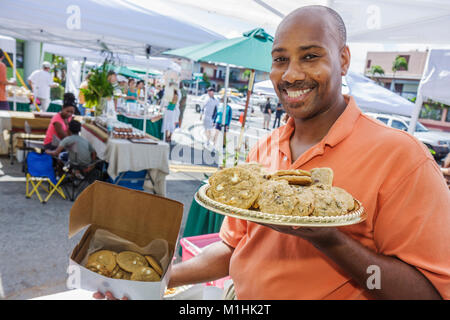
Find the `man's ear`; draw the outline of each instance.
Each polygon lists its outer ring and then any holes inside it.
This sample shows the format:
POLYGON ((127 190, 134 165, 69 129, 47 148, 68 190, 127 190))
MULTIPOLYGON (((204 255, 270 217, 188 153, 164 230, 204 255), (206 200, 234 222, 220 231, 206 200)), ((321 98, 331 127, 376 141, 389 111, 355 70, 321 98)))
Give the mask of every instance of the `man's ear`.
POLYGON ((343 76, 347 74, 350 64, 351 56, 349 48, 346 44, 341 50, 340 54, 341 66, 341 75, 343 76))

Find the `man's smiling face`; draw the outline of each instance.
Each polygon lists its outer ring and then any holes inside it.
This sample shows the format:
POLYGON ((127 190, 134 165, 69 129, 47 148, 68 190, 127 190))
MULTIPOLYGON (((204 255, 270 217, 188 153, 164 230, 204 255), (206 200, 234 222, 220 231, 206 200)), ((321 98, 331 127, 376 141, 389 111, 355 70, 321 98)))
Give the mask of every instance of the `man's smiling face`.
POLYGON ((270 78, 277 94, 286 111, 291 117, 301 119, 309 119, 320 113, 324 112, 338 99, 341 92, 341 76, 346 73, 350 60, 350 55, 348 49, 340 38, 336 29, 336 25, 328 15, 320 10, 300 10, 284 19, 281 23, 276 33, 272 53, 272 67, 270 78))

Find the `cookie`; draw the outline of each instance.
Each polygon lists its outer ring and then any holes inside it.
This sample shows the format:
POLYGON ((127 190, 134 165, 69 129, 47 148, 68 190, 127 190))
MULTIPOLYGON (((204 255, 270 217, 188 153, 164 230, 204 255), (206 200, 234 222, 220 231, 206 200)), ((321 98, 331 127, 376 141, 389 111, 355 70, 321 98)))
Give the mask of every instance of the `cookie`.
POLYGON ((91 271, 107 277, 110 277, 112 273, 112 271, 108 270, 104 265, 95 261, 93 261, 91 262, 86 264, 85 267, 91 271))
POLYGON ((148 267, 148 265, 147 261, 144 256, 141 255, 135 252, 129 251, 123 251, 118 254, 116 260, 117 260, 117 264, 124 270, 132 273, 136 269, 143 266, 148 267))
POLYGON ((89 265, 94 265, 99 264, 110 273, 112 273, 117 264, 116 262, 116 258, 117 254, 115 252, 108 250, 100 250, 88 256, 88 260, 86 266, 89 265))
POLYGON ((337 202, 343 203, 342 204, 342 205, 347 211, 348 212, 354 209, 355 207, 355 202, 353 196, 343 189, 338 187, 332 187, 331 190, 337 202))
POLYGON ((257 198, 260 191, 260 181, 252 171, 239 167, 235 167, 231 168, 227 168, 214 173, 209 179, 211 193, 216 201, 232 206, 244 209, 250 208, 257 198))
POLYGON ((312 214, 314 210, 314 198, 315 200, 314 193, 309 189, 311 188, 302 187, 304 188, 296 188, 296 194, 297 202, 293 210, 292 215, 301 216, 308 216, 312 214))
POLYGON ((117 279, 130 280, 131 276, 131 273, 127 272, 119 267, 118 267, 117 271, 111 275, 111 278, 117 279))
POLYGON ((272 174, 271 176, 311 176, 311 172, 306 170, 298 169, 291 169, 287 170, 279 170, 272 174))
POLYGON ((274 214, 287 215, 291 215, 298 201, 295 190, 289 185, 287 181, 283 180, 269 180, 263 184, 261 192, 257 200, 257 204, 261 212, 274 214))
POLYGON ((145 257, 150 266, 151 267, 157 272, 159 276, 162 276, 163 272, 163 271, 159 263, 156 259, 151 256, 147 255, 145 257))
POLYGON ((347 209, 341 201, 336 201, 334 193, 330 190, 332 189, 311 188, 311 190, 314 194, 314 209, 312 215, 317 216, 337 216, 342 215, 347 213, 347 209))
POLYGON ((256 162, 246 162, 248 163, 244 163, 237 166, 235 167, 243 168, 249 170, 255 174, 261 181, 264 181, 265 180, 268 173, 264 167, 260 164, 256 162))
POLYGON ((273 176, 272 179, 275 180, 285 180, 290 184, 297 185, 308 186, 312 184, 312 178, 308 176, 292 175, 285 175, 281 176, 273 176))
POLYGON ((322 184, 332 186, 334 174, 332 169, 330 168, 325 167, 321 168, 315 168, 311 170, 312 183, 315 184, 322 184))
POLYGON ((149 267, 140 267, 135 269, 131 276, 130 280, 135 281, 161 281, 160 277, 155 270, 149 267))

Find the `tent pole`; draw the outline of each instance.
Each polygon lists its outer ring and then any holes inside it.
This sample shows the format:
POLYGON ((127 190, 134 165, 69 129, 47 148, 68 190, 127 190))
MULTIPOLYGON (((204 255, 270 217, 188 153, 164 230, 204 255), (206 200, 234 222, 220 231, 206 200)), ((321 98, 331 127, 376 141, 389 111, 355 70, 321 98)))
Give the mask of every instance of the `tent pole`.
POLYGON ((251 95, 252 94, 255 77, 255 71, 253 68, 249 79, 247 95, 242 124, 238 143, 237 147, 235 151, 235 156, 234 165, 236 166, 238 163, 239 158, 243 140, 244 136, 245 126, 248 109, 249 104, 251 95))
POLYGON ((416 126, 423 102, 422 92, 422 87, 426 70, 428 70, 428 66, 430 58, 430 50, 428 53, 426 62, 423 70, 424 70, 421 80, 418 87, 416 99, 415 103, 415 107, 411 116, 410 124, 408 129, 408 133, 413 134, 415 131, 416 126))
MULTIPOLYGON (((13 77, 16 78, 16 50, 14 50, 13 55, 13 77)), ((14 93, 13 98, 14 99, 13 104, 13 110, 16 111, 17 111, 17 107, 16 94, 14 89, 14 93)), ((16 82, 17 84, 17 81, 16 82)))
POLYGON ((227 157, 226 150, 226 135, 225 128, 226 118, 227 94, 229 83, 230 66, 228 63, 226 66, 225 84, 224 97, 223 107, 222 120, 222 131, 223 135, 222 152, 223 159, 222 163, 222 167, 225 168, 226 166, 227 157))

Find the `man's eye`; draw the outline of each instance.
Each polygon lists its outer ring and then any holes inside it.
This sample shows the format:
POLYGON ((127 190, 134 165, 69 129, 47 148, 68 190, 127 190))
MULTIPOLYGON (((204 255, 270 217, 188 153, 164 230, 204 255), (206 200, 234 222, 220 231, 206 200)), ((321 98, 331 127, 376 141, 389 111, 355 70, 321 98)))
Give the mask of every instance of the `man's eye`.
POLYGON ((310 60, 319 57, 316 55, 312 54, 308 54, 304 56, 305 61, 306 60, 310 60))
POLYGON ((287 61, 287 58, 283 57, 277 57, 276 59, 275 57, 273 61, 276 62, 283 62, 287 61))

